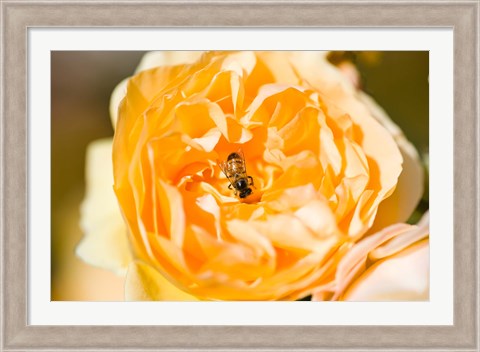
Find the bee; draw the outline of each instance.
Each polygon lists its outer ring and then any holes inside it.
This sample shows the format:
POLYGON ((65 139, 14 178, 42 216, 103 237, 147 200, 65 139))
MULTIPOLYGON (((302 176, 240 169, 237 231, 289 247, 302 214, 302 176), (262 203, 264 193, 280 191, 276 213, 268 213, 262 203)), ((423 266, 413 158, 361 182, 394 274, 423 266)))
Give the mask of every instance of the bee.
POLYGON ((242 199, 248 197, 252 192, 251 187, 254 187, 253 177, 247 175, 244 155, 242 149, 240 149, 236 152, 233 152, 228 155, 227 160, 219 163, 220 168, 226 176, 230 183, 228 187, 230 189, 235 189, 235 195, 242 199))

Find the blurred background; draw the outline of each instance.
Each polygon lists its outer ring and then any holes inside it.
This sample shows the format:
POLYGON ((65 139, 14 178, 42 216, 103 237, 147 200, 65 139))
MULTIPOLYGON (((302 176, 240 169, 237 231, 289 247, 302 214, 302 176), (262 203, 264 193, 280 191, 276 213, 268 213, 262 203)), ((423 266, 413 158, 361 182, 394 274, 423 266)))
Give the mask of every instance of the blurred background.
MULTIPOLYGON (((93 140, 114 135, 109 116, 109 100, 114 87, 123 79, 132 75, 144 52, 124 51, 120 52, 76 51, 52 51, 51 56, 51 161, 51 244, 52 248, 51 267, 51 299, 65 301, 123 301, 123 279, 108 271, 89 266, 75 256, 75 247, 83 236, 79 226, 79 207, 85 192, 84 172, 86 147, 93 140)), ((428 73, 429 59, 428 52, 334 52, 328 58, 337 65, 352 61, 360 71, 362 88, 380 104, 418 150, 420 155, 428 157, 428 105, 428 73)), ((412 218, 413 223, 428 206, 428 187, 418 211, 412 218)))

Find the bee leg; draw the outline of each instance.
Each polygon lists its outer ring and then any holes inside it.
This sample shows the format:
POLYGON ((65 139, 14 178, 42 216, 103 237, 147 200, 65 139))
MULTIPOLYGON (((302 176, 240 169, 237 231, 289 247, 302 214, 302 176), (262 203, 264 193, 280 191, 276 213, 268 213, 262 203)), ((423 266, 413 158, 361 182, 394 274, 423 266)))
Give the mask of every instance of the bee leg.
POLYGON ((254 182, 252 177, 250 176, 248 176, 248 177, 250 181, 250 186, 254 186, 254 182))
POLYGON ((232 184, 229 184, 228 187, 228 189, 232 190, 232 184))

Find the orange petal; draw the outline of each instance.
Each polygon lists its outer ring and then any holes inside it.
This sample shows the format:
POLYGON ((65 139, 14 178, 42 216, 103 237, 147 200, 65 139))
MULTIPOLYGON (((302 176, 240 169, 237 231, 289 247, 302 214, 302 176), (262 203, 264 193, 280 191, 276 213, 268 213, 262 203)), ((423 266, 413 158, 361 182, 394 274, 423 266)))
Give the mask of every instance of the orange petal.
POLYGON ((160 179, 158 179, 157 188, 157 192, 159 199, 159 207, 169 233, 170 238, 175 245, 182 248, 185 232, 185 210, 184 210, 182 197, 179 191, 176 187, 169 185, 160 179))

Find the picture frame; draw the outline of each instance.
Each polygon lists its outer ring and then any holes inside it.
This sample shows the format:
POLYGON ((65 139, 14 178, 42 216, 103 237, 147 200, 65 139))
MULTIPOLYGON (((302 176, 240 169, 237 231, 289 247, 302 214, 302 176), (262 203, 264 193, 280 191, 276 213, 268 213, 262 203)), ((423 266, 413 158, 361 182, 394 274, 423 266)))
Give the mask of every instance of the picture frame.
POLYGON ((1 113, 2 149, 1 284, 1 350, 68 350, 214 350, 373 350, 478 350, 478 160, 478 54, 479 4, 475 1, 433 1, 413 3, 408 1, 384 2, 355 1, 335 4, 322 1, 297 2, 267 1, 256 3, 249 1, 234 1, 226 3, 207 1, 156 2, 110 1, 95 3, 87 1, 66 2, 7 1, 1 3, 2 17, 2 95, 1 113), (29 230, 28 157, 29 133, 28 123, 27 36, 29 27, 123 27, 130 26, 153 27, 358 27, 454 27, 454 33, 454 201, 454 326, 36 326, 28 325, 28 250, 27 235, 29 230))

